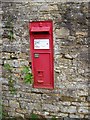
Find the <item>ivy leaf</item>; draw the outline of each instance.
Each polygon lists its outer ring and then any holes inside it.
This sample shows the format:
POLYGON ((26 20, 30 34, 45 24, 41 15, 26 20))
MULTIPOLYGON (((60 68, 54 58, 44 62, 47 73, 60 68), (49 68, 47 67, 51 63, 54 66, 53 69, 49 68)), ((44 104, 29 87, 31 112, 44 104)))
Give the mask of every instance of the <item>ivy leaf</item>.
POLYGON ((54 116, 50 119, 52 120, 56 120, 58 119, 54 116))
POLYGON ((29 73, 29 67, 25 66, 24 67, 22 71, 22 73, 27 74, 29 73))
POLYGON ((36 120, 38 117, 38 115, 33 113, 31 115, 32 120, 36 120))
POLYGON ((24 82, 26 83, 30 83, 31 85, 33 77, 33 76, 30 72, 28 75, 27 73, 24 77, 24 82))
POLYGON ((13 32, 14 31, 9 31, 8 36, 8 37, 10 40, 14 39, 13 32))
POLYGON ((10 71, 12 70, 11 66, 7 63, 5 65, 4 63, 4 68, 5 70, 10 71))

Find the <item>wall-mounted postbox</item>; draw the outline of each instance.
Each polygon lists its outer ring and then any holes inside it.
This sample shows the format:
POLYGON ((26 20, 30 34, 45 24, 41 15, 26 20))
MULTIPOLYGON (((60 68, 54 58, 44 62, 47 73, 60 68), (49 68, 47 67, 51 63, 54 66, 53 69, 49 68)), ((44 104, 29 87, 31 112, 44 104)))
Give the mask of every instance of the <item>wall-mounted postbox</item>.
POLYGON ((54 70, 53 65, 54 67, 53 50, 53 25, 52 21, 37 21, 33 22, 30 22, 29 29, 30 27, 30 50, 32 65, 32 70, 34 77, 34 85, 33 83, 34 88, 42 88, 53 89, 54 87, 54 70))

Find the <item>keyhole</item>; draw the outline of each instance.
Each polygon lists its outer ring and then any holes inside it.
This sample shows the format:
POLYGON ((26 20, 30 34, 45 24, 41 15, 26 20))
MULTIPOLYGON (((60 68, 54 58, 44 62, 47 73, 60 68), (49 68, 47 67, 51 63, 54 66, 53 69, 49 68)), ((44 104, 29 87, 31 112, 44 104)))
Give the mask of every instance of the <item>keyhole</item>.
POLYGON ((38 74, 40 74, 40 71, 38 71, 38 74))

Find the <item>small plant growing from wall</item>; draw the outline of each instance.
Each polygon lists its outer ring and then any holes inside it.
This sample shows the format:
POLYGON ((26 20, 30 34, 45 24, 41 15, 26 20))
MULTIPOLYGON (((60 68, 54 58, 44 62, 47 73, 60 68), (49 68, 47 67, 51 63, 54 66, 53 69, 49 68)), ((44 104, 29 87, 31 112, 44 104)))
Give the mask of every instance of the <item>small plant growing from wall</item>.
POLYGON ((30 116, 30 120, 47 120, 45 117, 45 116, 39 114, 31 113, 30 116))
POLYGON ((0 119, 1 120, 5 120, 6 118, 7 116, 8 118, 8 113, 4 108, 5 106, 2 102, 1 106, 2 104, 1 114, 1 118, 3 119, 0 119))
POLYGON ((30 117, 32 120, 38 119, 39 118, 37 114, 32 113, 30 117))
POLYGON ((54 116, 50 119, 52 120, 56 120, 58 119, 54 116))
POLYGON ((24 82, 28 84, 32 84, 33 82, 33 76, 29 67, 30 66, 24 66, 22 71, 21 71, 23 78, 24 82))
POLYGON ((13 41, 14 37, 13 28, 13 16, 11 15, 9 15, 6 22, 5 23, 4 29, 5 28, 3 35, 1 36, 7 38, 11 41, 13 41))
POLYGON ((13 41, 14 37, 13 32, 13 30, 10 30, 8 33, 8 39, 11 41, 13 41))
POLYGON ((9 81, 8 80, 9 90, 11 94, 15 94, 16 92, 16 88, 14 86, 15 81, 13 80, 12 75, 12 67, 7 63, 4 64, 4 69, 8 72, 7 77, 9 81))
POLYGON ((10 72, 11 74, 12 68, 7 62, 6 64, 5 62, 4 67, 5 70, 10 72))

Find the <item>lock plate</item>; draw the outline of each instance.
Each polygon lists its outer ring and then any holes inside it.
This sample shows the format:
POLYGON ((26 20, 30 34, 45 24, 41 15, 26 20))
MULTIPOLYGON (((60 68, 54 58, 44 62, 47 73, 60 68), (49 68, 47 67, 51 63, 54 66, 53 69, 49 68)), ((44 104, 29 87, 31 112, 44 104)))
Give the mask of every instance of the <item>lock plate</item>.
POLYGON ((35 58, 39 58, 39 54, 37 53, 35 53, 34 56, 35 58))

